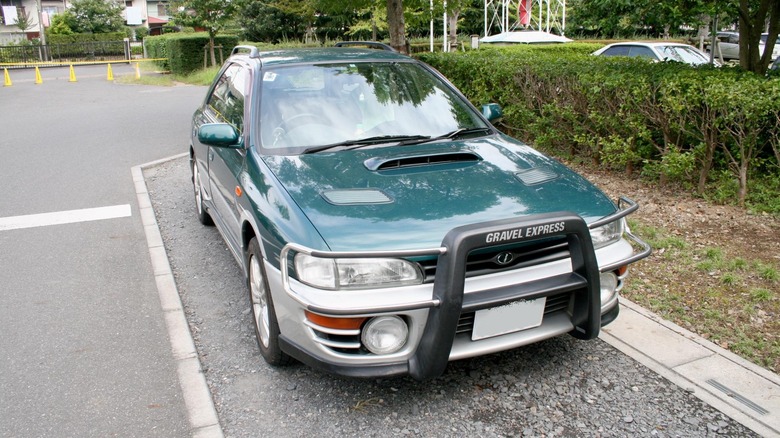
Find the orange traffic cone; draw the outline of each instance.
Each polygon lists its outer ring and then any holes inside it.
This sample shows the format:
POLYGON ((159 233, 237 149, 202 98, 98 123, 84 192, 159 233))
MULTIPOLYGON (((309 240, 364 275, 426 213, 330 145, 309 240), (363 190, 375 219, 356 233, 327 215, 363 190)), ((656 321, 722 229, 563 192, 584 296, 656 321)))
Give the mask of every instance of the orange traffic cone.
POLYGON ((111 65, 109 62, 107 69, 107 80, 109 81, 113 81, 114 79, 114 78, 111 65))
POLYGON ((69 82, 77 82, 73 65, 70 65, 70 73, 69 82))
POLYGON ((135 65, 135 79, 140 79, 141 76, 140 71, 140 67, 138 61, 135 65))
POLYGON ((12 86, 12 82, 9 74, 7 68, 4 68, 4 85, 5 87, 9 87, 12 86))
POLYGON ((35 84, 42 84, 43 82, 38 65, 35 68, 35 84))

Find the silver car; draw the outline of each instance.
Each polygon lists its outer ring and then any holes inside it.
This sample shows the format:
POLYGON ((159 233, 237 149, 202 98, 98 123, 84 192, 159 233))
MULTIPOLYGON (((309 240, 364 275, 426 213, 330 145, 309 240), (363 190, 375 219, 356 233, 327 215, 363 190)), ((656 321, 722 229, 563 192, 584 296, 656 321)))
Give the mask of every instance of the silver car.
MULTIPOLYGON (((716 57, 722 57, 723 60, 739 60, 739 33, 735 32, 718 32, 717 37, 718 43, 714 53, 716 57)), ((768 37, 768 33, 763 33, 759 45, 759 52, 763 55, 765 48, 765 44, 768 37)), ((780 41, 776 42, 773 50, 771 60, 777 59, 780 55, 780 41)), ((710 47, 706 48, 709 52, 710 47)))

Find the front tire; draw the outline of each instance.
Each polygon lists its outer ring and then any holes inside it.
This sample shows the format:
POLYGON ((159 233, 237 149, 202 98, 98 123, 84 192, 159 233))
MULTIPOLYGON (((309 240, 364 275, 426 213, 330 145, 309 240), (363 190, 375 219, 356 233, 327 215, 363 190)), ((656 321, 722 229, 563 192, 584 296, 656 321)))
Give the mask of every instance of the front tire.
POLYGON ((279 336, 280 332, 271 295, 266 278, 261 254, 257 238, 250 240, 247 256, 247 262, 248 272, 247 279, 250 296, 254 330, 261 355, 268 364, 275 366, 280 366, 288 364, 292 358, 280 350, 279 343, 279 336))
POLYGON ((195 198, 197 218, 201 224, 209 226, 213 225, 213 221, 203 204, 203 188, 197 164, 197 161, 193 155, 191 161, 192 179, 195 198))

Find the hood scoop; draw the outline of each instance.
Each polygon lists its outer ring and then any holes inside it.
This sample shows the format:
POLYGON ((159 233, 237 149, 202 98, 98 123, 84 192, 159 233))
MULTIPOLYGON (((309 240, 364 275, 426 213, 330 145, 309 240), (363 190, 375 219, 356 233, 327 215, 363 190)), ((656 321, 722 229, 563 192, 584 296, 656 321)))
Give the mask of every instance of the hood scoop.
POLYGON ((360 205, 383 204, 393 203, 393 199, 381 190, 375 189, 332 189, 321 192, 321 196, 329 203, 335 205, 360 205))
POLYGON ((417 167, 448 164, 467 164, 479 162, 483 159, 478 155, 472 152, 444 152, 440 153, 402 156, 390 158, 386 157, 379 158, 375 157, 369 159, 364 162, 365 167, 369 170, 374 171, 393 170, 417 167))
POLYGON ((537 167, 514 173, 516 177, 524 184, 528 186, 531 186, 544 183, 555 179, 559 176, 553 169, 542 167, 537 167))

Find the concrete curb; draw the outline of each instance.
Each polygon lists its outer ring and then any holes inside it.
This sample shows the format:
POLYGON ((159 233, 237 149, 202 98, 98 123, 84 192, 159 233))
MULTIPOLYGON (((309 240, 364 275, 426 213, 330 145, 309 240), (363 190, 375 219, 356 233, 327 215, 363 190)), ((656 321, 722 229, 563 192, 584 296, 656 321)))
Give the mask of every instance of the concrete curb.
POLYGON ((763 436, 780 436, 780 376, 752 363, 624 298, 621 298, 621 313, 617 320, 603 329, 600 337, 611 345, 677 385, 689 391, 706 403, 763 436))
POLYGON ((141 218, 145 232, 155 278, 173 355, 177 368, 177 372, 189 420, 192 436, 199 438, 220 438, 224 436, 212 397, 204 375, 173 276, 148 192, 143 174, 144 169, 187 156, 187 152, 172 157, 136 166, 131 169, 141 218))

